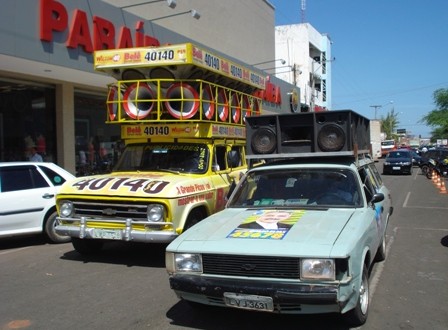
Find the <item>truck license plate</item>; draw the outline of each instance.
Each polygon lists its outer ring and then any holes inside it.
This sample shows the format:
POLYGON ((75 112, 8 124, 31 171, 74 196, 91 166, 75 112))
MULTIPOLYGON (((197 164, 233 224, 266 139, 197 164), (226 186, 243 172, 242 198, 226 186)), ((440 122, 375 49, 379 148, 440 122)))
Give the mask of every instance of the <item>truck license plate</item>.
POLYGON ((236 308, 253 310, 266 311, 273 311, 274 309, 272 297, 254 295, 250 295, 233 293, 225 292, 224 295, 224 300, 226 305, 232 307, 236 308))
POLYGON ((93 238, 102 239, 121 240, 122 238, 122 234, 121 230, 116 230, 98 229, 94 229, 92 233, 93 238))

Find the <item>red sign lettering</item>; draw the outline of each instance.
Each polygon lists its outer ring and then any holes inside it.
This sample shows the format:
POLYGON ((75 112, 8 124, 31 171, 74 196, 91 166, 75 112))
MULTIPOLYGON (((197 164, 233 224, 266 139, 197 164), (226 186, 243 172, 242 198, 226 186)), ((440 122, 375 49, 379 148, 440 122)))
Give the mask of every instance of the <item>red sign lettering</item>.
MULTIPOLYGON (((130 48, 134 47, 130 29, 125 26, 120 27, 117 42, 115 44, 116 30, 113 23, 99 16, 93 16, 93 42, 90 30, 87 15, 84 11, 77 9, 74 12, 69 27, 69 16, 66 9, 63 4, 55 0, 40 0, 40 40, 48 42, 53 42, 53 33, 60 33, 69 28, 66 44, 68 48, 75 48, 82 47, 86 53, 91 53, 95 50, 108 49, 114 49, 116 44, 121 48, 130 48)), ((143 29, 144 21, 137 21, 135 29, 135 47, 160 46, 160 42, 156 38, 144 34, 143 29)))

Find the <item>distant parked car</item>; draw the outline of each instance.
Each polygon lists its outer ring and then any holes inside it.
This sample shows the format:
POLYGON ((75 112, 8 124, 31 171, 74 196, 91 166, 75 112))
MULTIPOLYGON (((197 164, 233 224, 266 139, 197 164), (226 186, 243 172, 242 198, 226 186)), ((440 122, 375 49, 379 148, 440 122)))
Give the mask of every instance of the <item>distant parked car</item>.
POLYGON ((30 234, 44 233, 52 243, 61 243, 70 241, 70 236, 61 236, 55 232, 56 218, 57 215, 55 203, 55 196, 60 187, 65 181, 73 179, 74 176, 62 168, 53 163, 33 162, 4 162, 0 164, 0 238, 30 234))
POLYGON ((410 150, 406 149, 400 149, 395 151, 390 151, 387 155, 383 164, 383 174, 412 174, 413 158, 410 150))

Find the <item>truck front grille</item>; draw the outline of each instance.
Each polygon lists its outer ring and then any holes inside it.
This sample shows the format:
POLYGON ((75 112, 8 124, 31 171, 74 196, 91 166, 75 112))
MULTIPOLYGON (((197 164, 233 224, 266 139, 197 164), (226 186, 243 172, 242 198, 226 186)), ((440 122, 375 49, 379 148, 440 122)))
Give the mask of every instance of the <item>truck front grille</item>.
POLYGON ((203 254, 202 257, 204 274, 236 276, 259 277, 290 279, 298 279, 300 275, 300 259, 292 257, 251 256, 247 255, 231 255, 209 254, 203 254))
POLYGON ((127 202, 120 203, 118 202, 112 203, 108 202, 104 202, 97 200, 91 202, 89 201, 80 201, 74 200, 73 203, 75 210, 76 217, 97 218, 111 218, 124 219, 131 218, 135 220, 147 221, 147 204, 138 203, 134 204, 127 202))

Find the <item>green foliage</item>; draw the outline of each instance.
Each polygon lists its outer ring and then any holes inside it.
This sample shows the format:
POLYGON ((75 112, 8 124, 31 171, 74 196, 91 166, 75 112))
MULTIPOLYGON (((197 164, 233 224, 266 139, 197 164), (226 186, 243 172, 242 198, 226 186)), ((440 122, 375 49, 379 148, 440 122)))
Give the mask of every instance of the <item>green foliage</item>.
POLYGON ((394 109, 391 110, 391 111, 387 113, 386 117, 382 116, 381 119, 381 131, 385 133, 386 135, 386 139, 395 139, 396 136, 395 136, 394 132, 399 123, 398 117, 398 113, 395 113, 394 109))
POLYGON ((433 110, 423 117, 420 121, 424 123, 433 128, 432 133, 431 141, 435 141, 437 139, 448 138, 448 89, 442 89, 435 90, 433 94, 434 102, 437 108, 433 110))

